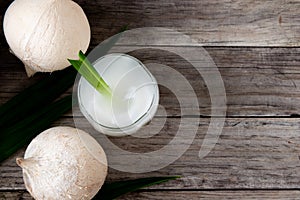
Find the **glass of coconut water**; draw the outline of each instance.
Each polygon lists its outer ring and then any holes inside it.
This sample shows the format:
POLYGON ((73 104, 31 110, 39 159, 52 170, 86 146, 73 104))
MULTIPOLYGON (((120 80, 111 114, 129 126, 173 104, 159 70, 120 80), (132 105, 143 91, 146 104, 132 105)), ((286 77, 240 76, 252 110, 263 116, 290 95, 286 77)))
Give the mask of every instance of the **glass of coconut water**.
POLYGON ((96 130, 107 135, 116 136, 121 136, 133 134, 135 132, 152 119, 157 109, 159 100, 159 92, 157 82, 153 76, 143 64, 143 63, 133 57, 126 54, 119 54, 115 53, 106 55, 100 58, 93 63, 94 66, 100 75, 110 87, 112 91, 112 96, 106 96, 101 94, 88 83, 85 78, 81 77, 78 84, 78 97, 79 107, 82 113, 96 130))

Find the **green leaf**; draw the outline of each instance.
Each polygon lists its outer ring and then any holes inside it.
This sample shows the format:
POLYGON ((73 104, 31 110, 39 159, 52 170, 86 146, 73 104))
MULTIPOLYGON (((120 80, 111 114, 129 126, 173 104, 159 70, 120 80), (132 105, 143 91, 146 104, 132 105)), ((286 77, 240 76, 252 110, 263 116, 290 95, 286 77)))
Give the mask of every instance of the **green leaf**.
POLYGON ((72 60, 68 59, 68 60, 72 65, 88 82, 99 92, 106 95, 111 96, 111 90, 108 85, 99 74, 90 62, 86 57, 82 51, 80 51, 79 54, 79 60, 72 60))
POLYGON ((73 85, 77 72, 77 71, 72 68, 69 68, 61 71, 53 72, 50 76, 50 74, 38 82, 31 86, 27 88, 11 99, 6 103, 0 106, 0 128, 12 126, 17 122, 25 118, 29 115, 33 113, 43 107, 47 105, 59 97, 59 96, 73 85))
POLYGON ((129 29, 129 25, 126 25, 122 27, 119 32, 123 32, 129 29))
MULTIPOLYGON (((111 91, 108 85, 102 78, 94 68, 91 63, 80 50, 79 55, 80 60, 74 60, 68 59, 68 60, 71 64, 88 82, 101 93, 104 93, 108 95, 111 95, 111 91), (81 69, 81 67, 84 63, 85 65, 86 66, 81 69), (79 71, 82 70, 82 73, 79 71), (87 62, 83 63, 83 61, 87 62), (86 67, 87 65, 88 67, 87 69, 86 67)), ((124 26, 123 26, 119 32, 119 33, 112 37, 108 40, 104 42, 100 45, 95 48, 97 48, 96 53, 94 53, 90 54, 89 58, 92 58, 93 61, 103 56, 115 45, 122 35, 124 31, 128 30, 128 25, 124 26)))
POLYGON ((135 191, 139 189, 158 184, 179 178, 181 178, 178 176, 174 176, 170 177, 158 177, 142 178, 134 180, 122 181, 110 183, 105 183, 102 187, 100 191, 98 193, 94 198, 95 199, 107 200, 111 200, 116 198, 124 194, 135 191))
POLYGON ((31 115, 19 122, 18 122, 13 126, 5 128, 1 130, 0 139, 0 162, 4 160, 20 148, 31 141, 34 137, 49 127, 51 123, 58 119, 61 115, 68 111, 72 108, 72 97, 73 96, 69 95, 45 107, 40 109, 35 113, 31 115))

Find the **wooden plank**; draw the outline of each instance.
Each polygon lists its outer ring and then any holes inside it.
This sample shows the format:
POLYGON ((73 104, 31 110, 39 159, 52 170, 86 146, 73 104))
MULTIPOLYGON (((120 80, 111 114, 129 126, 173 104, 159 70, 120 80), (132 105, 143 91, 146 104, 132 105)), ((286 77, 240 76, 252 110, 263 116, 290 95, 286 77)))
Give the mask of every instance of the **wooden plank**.
MULTIPOLYGON (((298 0, 279 0, 275 1, 269 0, 264 1, 244 0, 232 0, 220 1, 216 0, 162 1, 138 1, 129 3, 121 0, 115 1, 105 0, 97 1, 75 0, 82 6, 88 17, 92 30, 92 44, 97 44, 108 37, 118 32, 123 26, 128 25, 130 29, 144 27, 166 27, 174 29, 187 34, 198 41, 201 45, 248 46, 299 46, 299 41, 300 24, 299 17, 300 4, 298 0)), ((2 16, 10 1, 5 1, 0 4, 1 11, 0 26, 2 26, 2 16)))
MULTIPOLYGON (((287 116, 300 114, 300 92, 298 88, 300 84, 300 52, 300 48, 227 48, 222 47, 214 48, 211 47, 206 49, 218 67, 224 83, 227 97, 227 116, 287 116)), ((184 75, 193 87, 198 96, 201 114, 210 116, 211 106, 210 98, 207 87, 203 79, 199 74, 191 65, 181 58, 173 54, 164 51, 148 50, 141 50, 130 53, 144 62, 158 62, 169 66, 184 75)), ((44 76, 37 76, 28 79, 20 62, 5 49, 2 48, 0 52, 6 59, 0 60, 0 104, 4 103, 10 98, 15 95, 27 86, 37 81, 44 76)), ((180 108, 176 98, 172 92, 161 86, 160 91, 160 104, 166 108, 169 116, 180 116, 180 108)), ((169 75, 154 70, 150 66, 149 68, 161 81, 170 79, 169 75)), ((186 101, 190 98, 190 94, 183 94, 186 101)), ((209 71, 211 68, 203 68, 203 70, 209 71)), ((192 105, 185 105, 187 108, 192 105)))
MULTIPOLYGON (((216 145, 210 153, 203 159, 199 159, 198 154, 202 143, 207 131, 209 119, 205 118, 200 120, 198 131, 193 143, 183 156, 170 165, 157 171, 141 174, 121 172, 111 168, 109 170, 107 181, 125 180, 153 176, 162 176, 179 175, 183 177, 174 181, 157 186, 150 187, 153 189, 234 189, 279 189, 300 188, 300 163, 299 159, 300 151, 300 136, 299 129, 300 123, 298 119, 292 118, 230 118, 226 119, 225 126, 221 135, 216 145)), ((169 118, 159 134, 147 139, 132 137, 111 138, 112 142, 121 148, 131 152, 150 152, 160 149, 169 143, 176 133, 180 122, 178 118, 169 118)), ((15 190, 24 189, 21 170, 15 163, 15 158, 23 155, 24 150, 20 150, 18 153, 0 164, 0 175, 1 173, 0 186, 0 190, 15 190)), ((65 125, 74 126, 72 118, 64 118, 53 125, 65 125)), ((92 132, 85 120, 82 119, 78 121, 77 127, 92 132)), ((182 125, 191 128, 196 128, 198 127, 187 122, 182 125)), ((157 128, 159 120, 152 129, 157 128)), ((182 146, 179 142, 177 150, 182 146)), ((145 128, 142 132, 146 133, 148 132, 145 128)), ((108 152, 111 149, 104 149, 108 152)))
MULTIPOLYGON (((144 191, 139 191, 130 193, 122 196, 117 199, 122 200, 133 200, 131 199, 140 200, 148 199, 151 200, 161 200, 162 198, 168 200, 183 200, 187 199, 196 200, 200 199, 207 200, 229 200, 233 199, 254 200, 258 199, 271 200, 291 200, 298 199, 300 192, 299 190, 249 190, 251 191, 244 190, 240 190, 234 191, 230 190, 222 191, 148 191, 142 190, 144 191)), ((27 200, 32 199, 29 194, 25 191, 11 191, 9 192, 0 192, 0 199, 12 200, 21 199, 27 200)))
POLYGON ((0 191, 0 199, 11 200, 33 200, 33 199, 30 194, 26 191, 19 190, 21 191, 0 191))
POLYGON ((291 200, 298 199, 300 194, 299 190, 292 190, 288 191, 280 190, 255 190, 247 191, 243 190, 235 191, 225 190, 227 191, 166 191, 136 192, 132 193, 123 196, 119 199, 128 200, 134 199, 139 200, 149 199, 154 200, 154 199, 158 200, 162 199, 167 200, 187 200, 185 199, 194 200, 230 200, 234 199, 253 200, 261 199, 268 200, 291 200))

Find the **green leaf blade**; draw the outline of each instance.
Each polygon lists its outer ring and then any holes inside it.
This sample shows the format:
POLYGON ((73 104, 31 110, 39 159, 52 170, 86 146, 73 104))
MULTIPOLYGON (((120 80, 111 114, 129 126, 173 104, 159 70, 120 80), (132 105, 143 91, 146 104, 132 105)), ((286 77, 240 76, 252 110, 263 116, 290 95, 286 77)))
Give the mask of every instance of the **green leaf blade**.
POLYGON ((77 72, 77 71, 72 68, 68 68, 61 71, 53 72, 50 76, 50 74, 45 77, 38 82, 30 86, 12 98, 4 104, 0 106, 0 128, 2 129, 6 127, 12 126, 19 121, 25 118, 41 108, 47 105, 59 97, 59 96, 73 85, 77 72))
POLYGON ((80 61, 76 60, 74 60, 68 59, 69 63, 78 71, 79 71, 82 64, 80 61))
POLYGON ((51 123, 58 119, 60 116, 68 111, 72 108, 72 97, 73 96, 69 95, 39 110, 35 113, 29 116, 21 121, 17 123, 13 126, 5 128, 6 129, 1 130, 0 139, 0 163, 7 158, 16 151, 23 146, 28 143, 37 135, 49 127, 51 123))
POLYGON ((75 69, 92 85, 98 92, 103 94, 107 96, 111 96, 111 90, 107 83, 104 80, 86 57, 82 51, 79 51, 78 57, 79 55, 79 60, 74 60, 68 59, 68 60, 75 69))

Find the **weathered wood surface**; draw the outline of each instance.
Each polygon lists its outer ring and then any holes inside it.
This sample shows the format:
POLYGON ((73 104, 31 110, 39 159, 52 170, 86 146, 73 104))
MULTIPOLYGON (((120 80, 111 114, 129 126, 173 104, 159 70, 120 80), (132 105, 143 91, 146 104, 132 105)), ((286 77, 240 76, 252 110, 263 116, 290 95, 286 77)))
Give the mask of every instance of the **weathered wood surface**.
POLYGON ((11 191, 3 192, 4 191, 0 192, 0 199, 3 200, 22 200, 20 199, 25 200, 33 200, 33 199, 27 191, 11 191))
MULTIPOLYGON (((217 45, 236 46, 298 46, 300 39, 300 26, 299 15, 300 5, 298 0, 278 0, 274 1, 270 0, 261 1, 257 0, 227 0, 223 1, 213 0, 204 0, 200 1, 196 0, 182 1, 127 1, 121 0, 113 1, 107 0, 97 1, 75 0, 82 6, 88 17, 92 28, 93 38, 92 43, 97 44, 108 37, 116 33, 125 25, 129 25, 129 28, 152 27, 164 27, 173 28, 189 35, 203 45, 208 45, 213 46, 217 45)), ((1 13, 3 13, 12 0, 0 2, 1 13)), ((5 43, 2 37, 1 44, 5 43)), ((2 15, 0 21, 2 23, 2 15)))
POLYGON ((119 199, 129 200, 133 199, 137 200, 148 199, 153 199, 162 200, 160 199, 173 200, 173 199, 182 200, 190 199, 193 200, 230 200, 234 199, 253 200, 259 199, 270 200, 276 200, 280 199, 291 200, 299 199, 300 194, 299 190, 283 191, 274 190, 272 191, 263 190, 259 191, 255 190, 249 191, 171 191, 145 192, 141 192, 129 194, 119 199))
MULTIPOLYGON (((181 175, 183 178, 157 186, 153 186, 152 189, 230 189, 278 189, 299 188, 300 172, 300 135, 299 128, 300 124, 299 119, 267 118, 233 118, 227 119, 221 136, 213 150, 203 159, 199 159, 198 154, 208 127, 209 119, 205 118, 200 120, 199 128, 195 139, 190 147, 182 157, 169 166, 154 172, 143 174, 134 174, 122 172, 110 169, 107 181, 130 179, 153 176, 181 175)), ((111 138, 113 142, 121 148, 125 149, 130 152, 150 152, 164 147, 176 134, 180 120, 176 118, 169 118, 161 132, 152 138, 144 139, 133 137, 111 138)), ((24 189, 22 178, 21 170, 15 163, 15 157, 23 155, 23 149, 19 153, 0 164, 0 189, 4 190, 11 189, 24 189)), ((73 126, 73 118, 64 118, 53 125, 66 125, 73 126)), ((89 131, 89 126, 83 118, 77 125, 77 127, 89 131)), ((192 128, 190 124, 182 124, 192 128)))
MULTIPOLYGON (((131 193, 123 196, 117 199, 124 200, 142 200, 147 199, 162 200, 160 199, 169 200, 175 200, 173 199, 182 200, 186 200, 187 198, 190 200, 230 200, 234 199, 253 200, 259 199, 270 200, 280 200, 278 199, 292 200, 299 199, 300 191, 298 190, 251 190, 249 191, 239 190, 237 191, 149 191, 143 191, 131 193)), ((0 199, 11 200, 34 200, 27 192, 23 191, 14 191, 12 192, 0 192, 0 199)))
MULTIPOLYGON (((120 172, 113 169, 109 170, 108 181, 123 180, 153 176, 182 175, 180 179, 127 195, 120 199, 264 199, 299 199, 300 179, 300 134, 299 130, 300 100, 299 86, 300 82, 300 54, 300 19, 300 2, 296 0, 259 1, 255 0, 233 0, 217 1, 213 0, 163 1, 112 1, 108 0, 98 1, 76 0, 84 9, 89 19, 92 30, 91 48, 113 35, 126 25, 131 29, 145 27, 160 27, 171 28, 186 34, 204 46, 218 67, 225 85, 228 110, 224 129, 217 144, 207 157, 199 160, 198 155, 210 118, 201 118, 197 136, 187 152, 179 159, 169 166, 154 172, 143 174, 135 174, 120 172)), ((115 144, 131 152, 145 152, 158 149, 169 142, 176 132, 180 116, 178 103, 168 90, 161 86, 161 105, 165 106, 169 117, 161 133, 149 139, 130 138, 110 138, 115 144)), ((0 105, 29 85, 41 79, 44 75, 38 75, 28 79, 20 61, 10 54, 1 28, 0 33, 0 105)), ((210 116, 210 101, 207 89, 201 77, 194 72, 187 62, 171 54, 160 52, 137 51, 131 54, 144 61, 158 60, 180 72, 188 79, 198 95, 202 115, 210 116)), ((0 199, 32 199, 25 190, 20 169, 15 163, 15 158, 24 154, 23 148, 13 156, 0 164, 0 199)), ((52 125, 61 125, 74 126, 71 111, 52 125)), ((0 1, 0 25, 2 28, 3 14, 12 0, 0 1)), ((190 45, 175 41, 171 46, 184 46, 190 45)), ((84 128, 88 125, 83 121, 79 128, 84 128)))
MULTIPOLYGON (((288 116, 300 114, 300 92, 299 88, 300 84, 300 48, 237 48, 212 47, 205 48, 218 67, 224 83, 227 97, 227 116, 288 116)), ((131 53, 145 62, 152 61, 160 62, 173 68, 184 75, 193 87, 198 96, 198 100, 200 105, 200 111, 202 115, 210 115, 210 110, 211 106, 209 93, 205 84, 198 72, 193 69, 191 65, 177 56, 166 52, 152 50, 152 51, 141 50, 131 53)), ((42 76, 35 76, 32 78, 28 79, 21 63, 5 49, 1 49, 1 55, 7 58, 0 60, 0 77, 1 81, 0 88, 0 103, 3 103, 29 85, 37 81, 42 76)), ((180 116, 180 108, 175 97, 172 93, 161 86, 160 91, 161 96, 160 102, 168 111, 168 116, 180 116)), ((155 75, 162 81, 166 75, 155 71, 155 75)), ((189 93, 183 97, 186 99, 190 98, 189 93)), ((210 67, 204 70, 210 70, 210 67)))
POLYGON ((123 25, 129 25, 130 28, 155 26, 174 28, 189 35, 204 45, 219 45, 260 46, 299 46, 299 34, 300 28, 298 15, 299 17, 300 3, 296 0, 277 0, 275 4, 272 0, 262 1, 249 0, 221 1, 212 1, 208 0, 202 1, 193 0, 184 2, 180 1, 136 1, 128 3, 127 1, 94 1, 91 4, 90 1, 78 0, 77 2, 81 4, 89 17, 94 35, 95 41, 100 42, 96 39, 104 39, 102 34, 109 35, 112 30, 118 31, 123 25))

